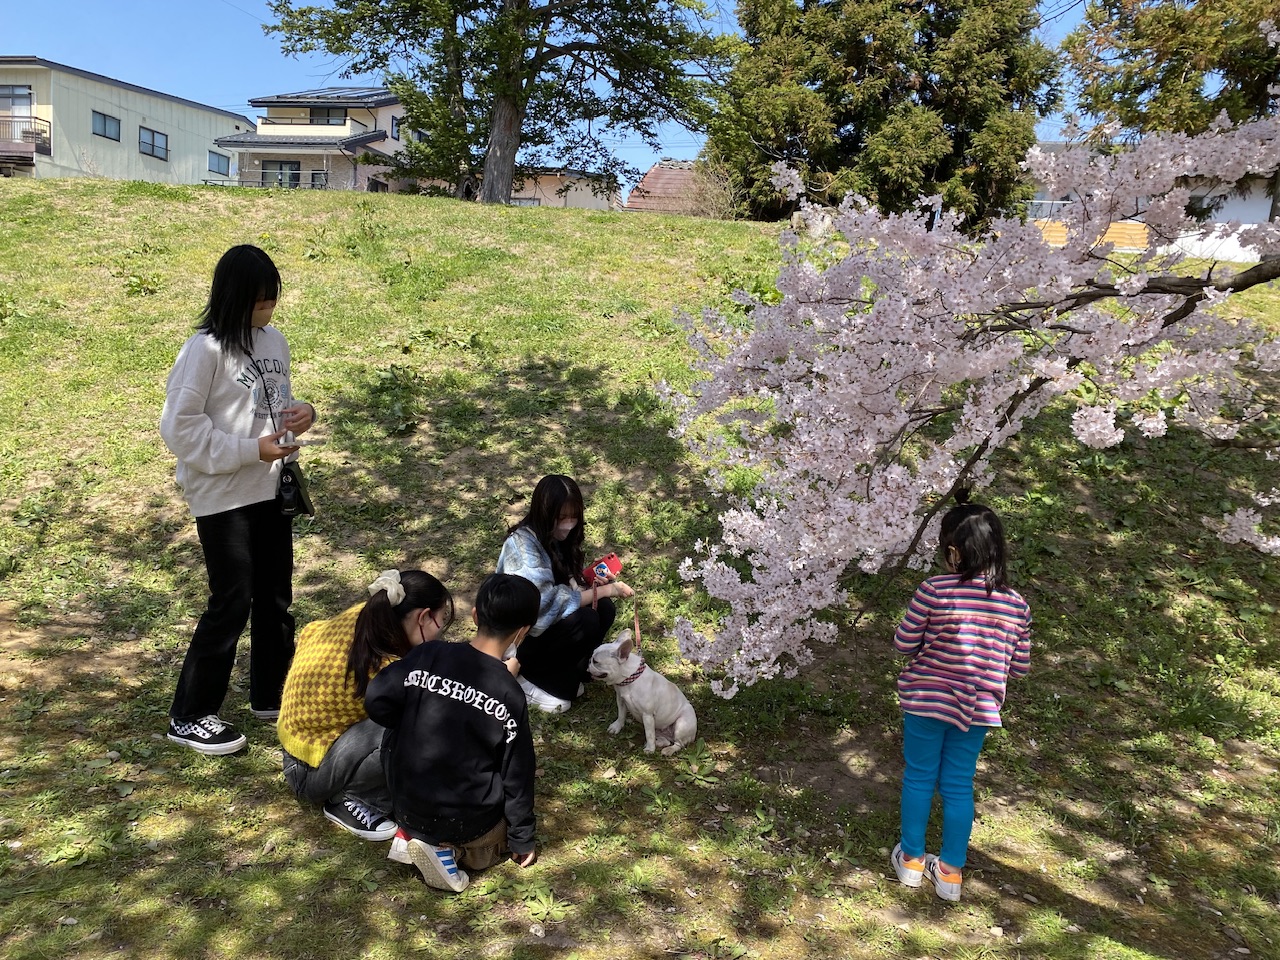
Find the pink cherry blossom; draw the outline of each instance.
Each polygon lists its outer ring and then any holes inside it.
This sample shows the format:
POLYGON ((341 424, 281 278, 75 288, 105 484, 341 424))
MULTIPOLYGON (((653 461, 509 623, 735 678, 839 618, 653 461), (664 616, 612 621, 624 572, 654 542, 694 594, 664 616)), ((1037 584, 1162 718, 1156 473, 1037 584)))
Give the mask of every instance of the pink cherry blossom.
MULTIPOLYGON (((1229 315, 1222 307, 1237 292, 1280 277, 1280 260, 1245 268, 1188 265, 1173 241, 1208 230, 1232 234, 1264 255, 1280 253, 1280 224, 1205 228, 1186 212, 1191 192, 1249 176, 1269 176, 1280 161, 1280 119, 1233 126, 1222 117, 1207 134, 1150 136, 1128 151, 1103 157, 1081 143, 1058 152, 1031 149, 1024 164, 1053 195, 1077 197, 1061 211, 1067 242, 1052 248, 1038 227, 1015 218, 997 220, 978 238, 936 198, 923 198, 917 211, 889 215, 853 197, 828 212, 805 207, 801 219, 825 229, 784 232, 777 304, 741 297, 750 325, 709 312, 689 324, 700 381, 690 396, 665 391, 680 416, 675 432, 707 466, 708 484, 722 494, 744 468, 761 479, 749 496, 729 497, 718 542, 698 544, 679 575, 725 605, 725 616, 708 627, 681 620, 673 628, 683 654, 718 676, 714 689, 724 697, 763 679, 790 674, 813 660, 815 647, 837 640, 835 612, 848 601, 843 581, 852 571, 876 572, 898 564, 927 568, 936 546, 938 516, 957 487, 988 483, 991 457, 1054 402, 1073 402, 1072 431, 1083 445, 1100 448, 1120 443, 1129 431, 1152 439, 1164 435, 1170 420, 1196 429, 1218 442, 1250 447, 1268 407, 1259 375, 1280 369, 1280 344, 1254 323, 1229 315), (1119 256, 1104 239, 1111 224, 1134 218, 1144 221, 1153 241, 1141 255, 1119 256)), ((1260 501, 1209 523, 1226 539, 1277 552, 1280 540, 1265 533, 1260 501)), ((776 181, 801 190, 798 176, 778 169, 776 181)))

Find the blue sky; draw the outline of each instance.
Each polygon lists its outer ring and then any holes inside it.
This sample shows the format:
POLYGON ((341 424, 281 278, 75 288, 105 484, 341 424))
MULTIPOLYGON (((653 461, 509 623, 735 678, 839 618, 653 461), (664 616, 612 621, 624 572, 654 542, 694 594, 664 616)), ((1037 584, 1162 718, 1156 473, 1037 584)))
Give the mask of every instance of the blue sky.
MULTIPOLYGON (((278 38, 265 36, 262 27, 272 19, 264 0, 19 0, 8 3, 0 22, 0 54, 36 56, 256 118, 257 112, 248 106, 248 99, 336 84, 380 85, 381 77, 340 78, 340 63, 322 56, 291 58, 281 53, 278 38)), ((612 145, 618 156, 642 171, 662 156, 691 160, 698 154, 703 139, 678 127, 663 129, 663 150, 657 154, 637 139, 619 141, 612 145)), ((1045 0, 1046 40, 1057 43, 1079 17, 1085 0, 1045 0)), ((732 0, 710 0, 718 21, 727 29, 733 25, 732 0)), ((1057 127, 1050 122, 1041 126, 1041 137, 1054 138, 1057 127)))

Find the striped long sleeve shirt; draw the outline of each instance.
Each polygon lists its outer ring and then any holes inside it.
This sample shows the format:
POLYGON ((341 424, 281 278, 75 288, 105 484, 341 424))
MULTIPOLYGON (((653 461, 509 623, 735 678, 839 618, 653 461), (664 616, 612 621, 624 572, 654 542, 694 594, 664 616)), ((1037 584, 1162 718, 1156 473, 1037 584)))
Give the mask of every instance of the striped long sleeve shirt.
POLYGON ((1030 667, 1030 610, 1024 599, 1012 589, 996 590, 988 597, 984 577, 963 581, 955 574, 945 574, 925 580, 916 590, 907 613, 894 635, 895 650, 913 657, 899 675, 898 688, 901 710, 910 714, 935 718, 967 730, 972 725, 1001 726, 1000 710, 1004 701, 1008 677, 1025 677, 1030 667))

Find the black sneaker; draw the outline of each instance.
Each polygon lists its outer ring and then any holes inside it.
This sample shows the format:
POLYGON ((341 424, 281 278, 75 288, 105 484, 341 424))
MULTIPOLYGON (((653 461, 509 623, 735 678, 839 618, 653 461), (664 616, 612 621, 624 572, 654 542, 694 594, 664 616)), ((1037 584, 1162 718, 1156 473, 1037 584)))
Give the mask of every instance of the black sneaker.
POLYGON ((324 813, 325 817, 360 838, 373 841, 391 840, 397 833, 398 825, 389 818, 352 797, 345 796, 340 799, 330 801, 324 805, 324 813))
POLYGON ((209 755, 225 755, 232 754, 242 749, 247 744, 247 738, 215 715, 209 715, 193 721, 175 721, 171 717, 167 737, 171 741, 185 745, 202 754, 209 755))
POLYGON ((280 708, 271 708, 265 709, 251 708, 251 714, 257 719, 265 721, 274 721, 278 720, 280 713, 280 708))

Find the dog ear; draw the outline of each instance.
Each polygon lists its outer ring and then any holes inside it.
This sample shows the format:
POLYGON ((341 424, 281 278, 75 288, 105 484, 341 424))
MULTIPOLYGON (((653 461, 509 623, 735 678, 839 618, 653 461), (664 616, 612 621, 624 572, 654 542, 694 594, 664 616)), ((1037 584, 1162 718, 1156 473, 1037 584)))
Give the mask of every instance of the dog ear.
POLYGON ((619 661, 624 661, 631 655, 633 648, 633 641, 629 631, 624 641, 622 641, 618 648, 617 654, 619 661))

